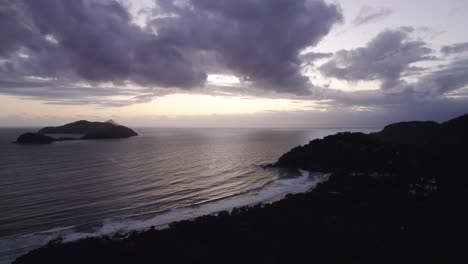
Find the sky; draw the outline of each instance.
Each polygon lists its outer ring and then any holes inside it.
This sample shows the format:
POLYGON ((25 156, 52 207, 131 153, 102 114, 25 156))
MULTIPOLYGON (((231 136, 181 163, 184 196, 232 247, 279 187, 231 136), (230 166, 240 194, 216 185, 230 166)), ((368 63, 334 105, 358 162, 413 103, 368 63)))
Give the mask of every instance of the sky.
POLYGON ((104 121, 111 118, 122 124, 133 126, 228 127, 380 127, 392 122, 411 120, 430 120, 443 121, 468 112, 468 37, 466 33, 468 0, 333 0, 175 0, 2 0, 0 7, 0 126, 32 126, 57 125, 81 119, 104 121))

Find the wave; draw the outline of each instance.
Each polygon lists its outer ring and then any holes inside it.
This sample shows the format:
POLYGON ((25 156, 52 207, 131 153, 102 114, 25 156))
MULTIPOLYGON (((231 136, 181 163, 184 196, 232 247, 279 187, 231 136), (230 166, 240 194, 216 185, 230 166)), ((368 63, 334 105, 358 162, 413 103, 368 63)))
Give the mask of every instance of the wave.
POLYGON ((201 204, 192 205, 188 207, 174 208, 146 219, 136 218, 108 219, 90 225, 80 226, 57 227, 46 231, 37 232, 30 234, 5 237, 0 239, 0 260, 0 264, 9 259, 10 260, 35 248, 41 247, 57 237, 61 237, 65 242, 69 242, 88 237, 96 237, 118 233, 127 233, 133 231, 141 231, 151 228, 149 227, 163 228, 172 222, 192 219, 202 215, 213 214, 225 210, 230 211, 235 207, 239 207, 253 205, 260 203, 267 203, 282 199, 286 195, 290 193, 299 193, 307 191, 314 187, 317 183, 324 180, 326 175, 318 173, 310 173, 301 169, 299 177, 289 178, 279 178, 275 180, 265 182, 261 185, 233 195, 224 198, 206 202, 201 204))
POLYGON ((213 214, 225 210, 230 211, 235 207, 239 207, 253 205, 260 203, 271 202, 282 199, 287 193, 297 193, 304 192, 310 189, 323 179, 322 174, 316 174, 312 175, 306 171, 300 171, 301 176, 296 178, 282 179, 267 182, 261 186, 253 188, 247 191, 236 194, 225 198, 186 207, 174 208, 147 219, 132 219, 128 218, 120 219, 107 219, 98 224, 91 232, 76 232, 76 227, 71 230, 75 232, 60 234, 66 242, 77 240, 82 238, 116 234, 117 233, 124 233, 132 231, 141 231, 151 227, 162 228, 173 222, 192 219, 202 215, 213 214), (271 186, 268 188, 264 187, 271 186))

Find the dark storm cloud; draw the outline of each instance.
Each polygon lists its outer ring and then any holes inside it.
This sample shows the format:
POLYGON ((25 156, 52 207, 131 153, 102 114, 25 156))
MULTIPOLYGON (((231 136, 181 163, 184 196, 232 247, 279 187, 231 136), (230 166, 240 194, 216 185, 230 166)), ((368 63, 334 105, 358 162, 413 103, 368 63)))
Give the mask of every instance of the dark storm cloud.
POLYGON ((165 86, 190 87, 203 84, 206 78, 206 74, 193 69, 188 61, 171 45, 162 41, 131 23, 131 19, 126 9, 115 1, 87 1, 83 0, 75 1, 51 0, 19 0, 12 17, 10 27, 21 32, 24 26, 21 17, 26 16, 31 22, 26 35, 33 39, 40 39, 34 49, 24 43, 22 38, 16 42, 16 51, 21 47, 26 48, 25 53, 30 57, 22 63, 15 61, 10 65, 10 70, 16 73, 43 76, 54 76, 61 77, 68 74, 74 74, 78 77, 90 81, 106 81, 115 82, 130 80, 143 85, 151 84, 165 86))
POLYGON ((205 50, 215 52, 218 56, 218 64, 227 71, 240 77, 254 86, 270 89, 280 92, 290 92, 307 95, 310 84, 307 78, 301 75, 299 53, 304 48, 318 43, 330 30, 333 25, 342 19, 340 11, 336 6, 326 4, 322 1, 306 1, 302 0, 294 1, 284 0, 272 1, 268 0, 250 1, 210 0, 193 0, 189 6, 181 7, 171 5, 169 1, 159 1, 163 12, 170 12, 177 16, 157 19, 154 23, 158 30, 159 37, 181 45, 189 49, 205 50))
POLYGON ((363 6, 356 17, 353 21, 353 25, 356 26, 361 26, 365 24, 371 23, 385 18, 393 14, 393 10, 389 8, 384 7, 382 8, 378 8, 367 6, 363 6))
MULTIPOLYGON (((152 12, 146 11, 152 18, 145 27, 137 26, 126 8, 114 0, 5 0, 0 2, 0 93, 44 101, 50 104, 120 106, 150 101, 153 97, 185 89, 204 94, 230 96, 258 96, 262 97, 313 100, 322 99, 331 108, 336 108, 337 115, 354 111, 354 106, 390 112, 395 108, 404 111, 429 111, 431 105, 437 105, 440 112, 455 101, 449 98, 468 85, 468 60, 456 60, 433 70, 412 63, 435 59, 432 51, 424 41, 414 39, 417 29, 401 28, 382 32, 362 48, 343 50, 334 53, 302 52, 318 43, 342 17, 339 7, 322 1, 302 0, 194 0, 178 1, 158 0, 152 12), (303 73, 310 69, 312 76, 317 69, 326 77, 350 81, 380 81, 383 89, 376 91, 346 92, 333 89, 331 84, 322 88, 313 85, 303 73), (241 80, 241 84, 228 87, 219 87, 207 82, 207 73, 234 74, 241 80), (319 67, 320 59, 327 61, 319 67), (406 80, 413 77, 412 83, 406 80)), ((360 13, 353 23, 357 26, 376 21, 392 14, 391 10, 371 8, 360 13)), ((466 42, 441 48, 441 52, 448 55, 465 51, 466 42)), ((457 112, 466 105, 466 93, 457 93, 457 112)))
POLYGON ((444 45, 441 49, 441 52, 446 55, 456 54, 466 52, 468 52, 468 42, 463 42, 465 43, 459 43, 451 45, 445 46, 444 45))
MULTIPOLYGON (((156 1, 155 19, 142 28, 134 24, 128 11, 119 2, 112 0, 22 0, 18 1, 8 0, 0 4, 0 78, 16 78, 14 85, 11 81, 0 83, 0 92, 12 94, 24 81, 24 87, 32 84, 23 77, 32 76, 55 79, 49 82, 53 89, 57 89, 56 98, 62 95, 65 100, 69 94, 86 96, 87 90, 74 92, 60 89, 75 89, 69 85, 65 88, 64 83, 85 82, 94 87, 103 82, 119 85, 129 82, 148 87, 174 87, 188 89, 204 87, 208 70, 216 70, 237 75, 248 85, 278 92, 302 94, 308 93, 311 86, 307 78, 301 75, 299 53, 304 48, 318 43, 342 17, 338 6, 326 4, 322 1, 310 1, 302 0, 292 1, 280 0, 276 1, 262 0, 257 1, 205 0, 184 1, 182 6, 169 1, 156 1)), ((24 96, 24 89, 17 93, 24 96)), ((116 95, 122 94, 116 88, 116 95)))
POLYGON ((28 30, 23 27, 20 27, 20 22, 16 12, 13 0, 9 1, 0 2, 0 25, 2 25, 2 33, 0 36, 0 56, 4 56, 13 50, 22 43, 28 43, 26 36, 28 36, 27 32, 28 30))
POLYGON ((381 81, 383 89, 390 89, 401 84, 401 79, 402 75, 415 70, 421 70, 421 68, 415 68, 410 66, 412 63, 436 59, 429 55, 434 51, 427 47, 425 42, 412 40, 408 37, 413 28, 403 28, 398 30, 388 30, 379 34, 364 47, 351 50, 344 50, 338 51, 330 61, 322 65, 319 69, 326 76, 349 81, 381 81))

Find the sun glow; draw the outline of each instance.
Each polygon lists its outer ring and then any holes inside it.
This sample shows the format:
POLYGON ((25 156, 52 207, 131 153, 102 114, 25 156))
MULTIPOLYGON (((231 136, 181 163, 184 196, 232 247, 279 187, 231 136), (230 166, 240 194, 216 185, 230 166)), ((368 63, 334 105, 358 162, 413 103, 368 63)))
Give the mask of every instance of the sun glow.
POLYGON ((314 106, 312 102, 308 101, 304 101, 281 99, 272 99, 249 97, 237 97, 217 96, 194 94, 174 94, 156 98, 150 103, 131 106, 127 108, 135 113, 141 114, 151 112, 152 114, 173 116, 176 115, 202 115, 225 114, 248 114, 269 111, 300 110, 308 109, 314 106))
MULTIPOLYGON (((2 103, 0 106, 1 117, 7 118, 6 120, 24 119, 26 117, 30 120, 60 120, 64 119, 69 120, 79 119, 102 120, 106 120, 112 118, 116 120, 142 117, 157 116, 165 116, 169 117, 186 116, 239 115, 247 114, 264 113, 274 111, 290 111, 313 110, 320 110, 321 105, 317 102, 303 100, 273 99, 253 97, 243 97, 217 96, 198 94, 171 94, 166 96, 156 97, 148 102, 117 107, 110 106, 88 105, 71 105, 52 104, 39 100, 23 99, 12 96, 0 96, 2 103)), ((158 124, 145 124, 140 125, 151 126, 158 124)), ((4 126, 10 126, 14 124, 5 123, 4 126)))
POLYGON ((207 80, 208 84, 224 86, 231 86, 240 84, 240 81, 238 77, 232 75, 216 74, 209 74, 207 80))

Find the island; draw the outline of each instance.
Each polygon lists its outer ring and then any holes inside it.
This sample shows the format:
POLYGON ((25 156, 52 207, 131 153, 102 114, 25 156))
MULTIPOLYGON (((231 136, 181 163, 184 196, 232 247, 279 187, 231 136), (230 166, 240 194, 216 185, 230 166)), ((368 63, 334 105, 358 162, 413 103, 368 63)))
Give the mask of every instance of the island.
POLYGON ((328 179, 309 192, 291 195, 277 202, 239 208, 172 224, 167 228, 159 230, 153 227, 145 231, 89 238, 67 243, 58 238, 41 248, 32 251, 18 258, 15 263, 288 263, 468 263, 468 216, 466 209, 468 198, 468 183, 467 142, 468 114, 440 124, 435 122, 406 122, 389 125, 379 132, 370 134, 345 132, 314 140, 303 146, 299 146, 281 156, 276 163, 264 168, 281 167, 329 172, 328 179))
POLYGON ((35 133, 25 133, 19 136, 15 143, 22 144, 49 144, 56 141, 77 140, 102 139, 128 138, 139 135, 136 132, 129 128, 121 125, 111 120, 104 122, 92 122, 84 120, 80 120, 75 122, 55 127, 46 127, 41 129, 35 133), (56 138, 46 135, 50 135, 53 134, 80 134, 84 136, 76 138, 72 137, 62 137, 56 138))

